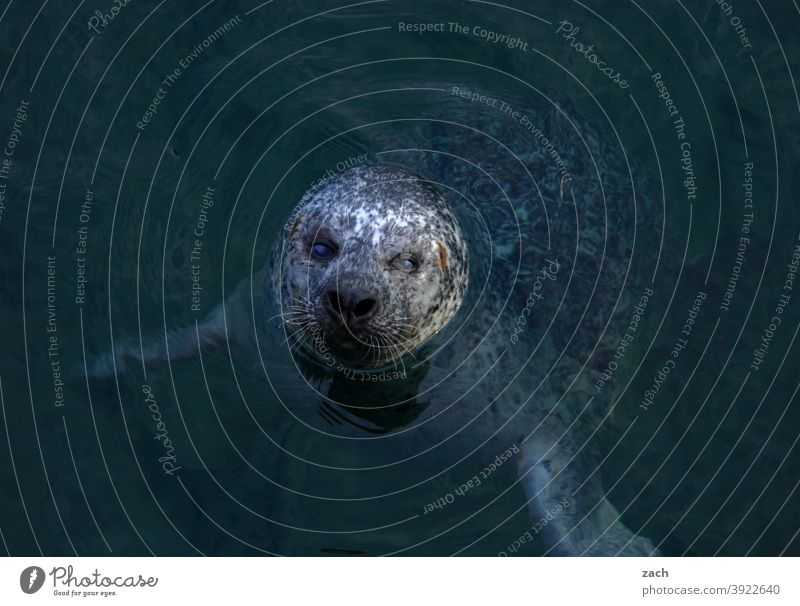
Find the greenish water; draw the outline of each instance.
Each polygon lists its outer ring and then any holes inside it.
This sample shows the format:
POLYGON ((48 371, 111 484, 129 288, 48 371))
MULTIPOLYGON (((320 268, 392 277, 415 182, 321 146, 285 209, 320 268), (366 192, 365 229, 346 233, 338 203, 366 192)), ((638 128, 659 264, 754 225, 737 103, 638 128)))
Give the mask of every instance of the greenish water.
POLYGON ((0 439, 0 551, 15 555, 239 555, 276 554, 541 555, 547 550, 540 538, 518 544, 532 525, 511 459, 474 487, 462 487, 531 428, 521 421, 500 428, 489 415, 465 419, 448 406, 475 378, 452 373, 478 335, 508 341, 553 225, 551 249, 565 255, 580 244, 585 260, 564 265, 570 275, 541 309, 488 394, 511 384, 527 394, 543 380, 546 386, 527 406, 552 407, 579 371, 595 410, 613 412, 590 442, 602 454, 597 471, 627 526, 652 539, 666 555, 798 555, 798 345, 800 286, 794 283, 792 256, 798 245, 798 11, 793 2, 740 3, 727 15, 714 3, 567 2, 275 2, 214 2, 189 6, 132 1, 103 24, 94 11, 110 12, 110 3, 12 3, 0 10, 0 147, 0 227, 2 435, 0 439), (165 331, 193 326, 261 268, 298 200, 313 182, 359 158, 403 164, 442 184, 464 223, 473 261, 469 298, 455 322, 435 342, 443 351, 402 382, 380 387, 303 374, 283 344, 272 301, 255 284, 256 319, 249 305, 229 309, 228 321, 258 339, 257 351, 236 343, 204 347, 201 356, 143 366, 129 355, 117 380, 86 377, 82 367, 120 344, 163 341, 165 331), (575 205, 564 204, 564 176, 522 116, 542 126, 574 176, 575 205), (617 367, 603 380, 645 288, 653 292, 617 367), (407 405, 353 415, 338 405, 408 398, 407 405), (508 292, 508 306, 497 294, 519 261, 519 286, 508 292), (533 347, 553 317, 553 349, 533 347), (534 174, 547 204, 540 203, 522 168, 534 174), (498 101, 466 100, 453 87, 498 101), (439 24, 429 31, 400 31, 419 23, 439 24), (453 503, 426 511, 449 494, 453 503), (510 208, 522 231, 510 230, 510 208), (437 446, 441 432, 455 438, 437 446))

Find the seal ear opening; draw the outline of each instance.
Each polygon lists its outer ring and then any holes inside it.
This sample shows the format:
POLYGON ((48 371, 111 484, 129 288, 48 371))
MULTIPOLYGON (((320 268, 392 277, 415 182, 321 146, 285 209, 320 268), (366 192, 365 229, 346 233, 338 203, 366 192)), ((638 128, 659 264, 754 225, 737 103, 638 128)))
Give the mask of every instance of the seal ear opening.
POLYGON ((435 245, 438 255, 438 261, 440 269, 443 271, 446 269, 448 262, 448 252, 447 248, 444 243, 439 240, 435 240, 435 245))
POLYGON ((302 221, 304 217, 304 213, 300 213, 296 218, 292 224, 289 231, 289 236, 292 237, 295 233, 297 229, 302 221))

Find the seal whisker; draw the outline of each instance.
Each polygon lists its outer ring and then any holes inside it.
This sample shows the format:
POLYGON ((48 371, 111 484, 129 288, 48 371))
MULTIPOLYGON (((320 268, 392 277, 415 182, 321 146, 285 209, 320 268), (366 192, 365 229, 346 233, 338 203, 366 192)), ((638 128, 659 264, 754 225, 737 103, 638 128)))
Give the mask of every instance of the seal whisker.
POLYGON ((386 344, 387 349, 389 350, 392 362, 395 363, 396 360, 400 359, 400 351, 396 343, 392 337, 391 332, 385 331, 382 337, 386 344))
POLYGON ((376 338, 371 335, 370 338, 370 347, 373 349, 372 364, 377 364, 382 356, 381 349, 379 342, 376 338))
MULTIPOLYGON (((305 327, 300 327, 291 333, 284 339, 280 345, 280 347, 289 343, 292 339, 305 330, 305 327)), ((290 344, 288 349, 292 349, 293 346, 290 344)))
POLYGON ((413 341, 414 333, 411 326, 391 325, 386 330, 391 336, 397 339, 397 345, 404 345, 413 341))
POLYGON ((266 322, 270 322, 276 319, 282 319, 284 320, 288 317, 309 313, 307 309, 292 309, 279 313, 266 319, 266 322))
POLYGON ((399 361, 402 371, 403 375, 406 375, 406 370, 405 365, 403 360, 403 356, 402 352, 396 344, 393 343, 391 344, 393 353, 392 358, 395 368, 397 368, 397 362, 399 361))
POLYGON ((299 336, 294 343, 289 345, 289 350, 296 349, 298 344, 306 339, 306 337, 310 335, 313 321, 309 320, 308 321, 301 323, 297 329, 287 336, 285 340, 281 343, 281 347, 291 341, 295 337, 299 336))
POLYGON ((405 374, 405 367, 402 358, 398 349, 391 341, 388 337, 382 336, 388 347, 390 355, 390 361, 395 369, 397 369, 397 362, 399 361, 403 369, 403 373, 405 374))
POLYGON ((285 324, 293 326, 301 325, 301 324, 312 321, 312 318, 301 316, 301 317, 289 319, 284 320, 285 324))
POLYGON ((387 349, 389 357, 389 362, 393 364, 394 368, 397 369, 397 363, 398 357, 396 348, 390 340, 389 338, 384 335, 380 335, 381 340, 385 343, 384 349, 387 349))
POLYGON ((299 306, 293 305, 290 309, 282 314, 282 319, 286 324, 295 325, 301 324, 304 320, 313 321, 314 317, 310 309, 306 306, 299 306))
POLYGON ((297 351, 306 344, 305 343, 310 339, 308 338, 313 338, 313 332, 309 327, 305 327, 302 329, 303 333, 300 338, 296 340, 294 344, 290 348, 291 351, 297 351))
MULTIPOLYGON (((410 340, 406 339, 402 341, 396 340, 394 341, 395 345, 403 352, 403 355, 407 354, 416 359, 416 356, 412 352, 406 345, 410 340)), ((394 337, 402 337, 402 335, 396 332, 389 333, 394 337)))
POLYGON ((381 356, 383 359, 388 354, 390 358, 389 362, 393 361, 393 353, 391 347, 391 345, 385 336, 379 333, 376 337, 381 344, 379 346, 382 351, 381 356))

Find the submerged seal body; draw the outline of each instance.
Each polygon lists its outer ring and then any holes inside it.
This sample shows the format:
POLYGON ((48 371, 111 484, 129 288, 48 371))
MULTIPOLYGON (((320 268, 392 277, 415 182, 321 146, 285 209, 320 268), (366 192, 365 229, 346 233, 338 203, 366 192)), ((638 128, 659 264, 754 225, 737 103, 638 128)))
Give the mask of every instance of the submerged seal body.
MULTIPOLYGON (((629 529, 607 496, 599 468, 604 460, 590 439, 609 417, 613 393, 591 383, 612 358, 643 285, 631 267, 632 247, 658 245, 650 226, 660 218, 649 197, 640 196, 640 213, 631 202, 630 168, 588 122, 577 125, 561 107, 531 114, 558 151, 557 163, 533 150, 529 134, 513 127, 504 131, 502 143, 489 134, 498 116, 469 115, 474 128, 468 132, 445 120, 404 132, 405 140, 371 141, 378 149, 415 150, 415 156, 397 158, 405 167, 377 163, 347 170, 305 194, 291 214, 264 271, 238 290, 200 325, 176 330, 152 344, 123 344, 89 370, 96 375, 118 372, 120 355, 141 357, 152 362, 190 356, 208 342, 245 342, 254 332, 247 319, 267 321, 277 310, 284 329, 271 343, 285 336, 291 352, 302 351, 322 373, 338 374, 325 357, 331 354, 343 366, 371 369, 399 362, 435 341, 440 354, 416 363, 424 370, 404 383, 433 404, 415 407, 398 386, 388 385, 384 394, 392 401, 376 407, 397 412, 387 449, 400 461, 432 462, 432 475, 479 450, 490 461, 512 444, 518 475, 532 523, 541 527, 547 553, 573 555, 653 555, 659 552, 648 539, 629 529), (487 236, 466 228, 464 217, 435 183, 449 183, 480 212, 487 236), (422 140, 434 140, 443 153, 415 149, 422 140), (458 327, 451 339, 433 339, 445 327, 458 327), (451 322, 458 311, 470 310, 463 325, 451 322), (273 301, 251 304, 253 292, 273 301)), ((306 401, 326 407, 325 416, 341 435, 351 426, 378 434, 374 420, 353 412, 352 403, 368 386, 346 377, 323 393, 314 390, 309 397, 295 396, 310 385, 288 386, 293 415, 306 401)), ((314 502, 311 524, 329 510, 330 515, 365 514, 336 500, 330 503, 314 502)), ((350 441, 362 458, 368 460, 378 440, 350 441)), ((291 383, 298 366, 279 359, 281 374, 291 383)), ((309 426, 289 420, 284 441, 309 426)), ((311 436, 332 434, 314 426, 311 436)), ((459 110, 442 108, 448 119, 459 110)))
MULTIPOLYGON (((436 191, 413 172, 392 166, 371 165, 344 172, 321 189, 307 194, 298 206, 287 228, 273 286, 289 335, 296 334, 312 358, 321 359, 318 335, 351 366, 377 366, 422 344, 449 321, 462 302, 467 288, 467 246, 456 218, 436 191), (401 318, 407 328, 403 342, 380 345, 382 335, 401 335, 391 320, 401 318)), ((531 519, 538 524, 547 519, 542 536, 553 555, 654 555, 659 553, 649 540, 630 531, 604 493, 595 466, 599 457, 578 438, 589 432, 600 417, 589 414, 581 417, 592 397, 570 378, 570 373, 581 374, 569 356, 564 371, 551 375, 564 386, 571 380, 575 389, 568 401, 554 394, 519 407, 539 390, 533 371, 528 381, 518 372, 498 400, 498 383, 482 382, 483 375, 503 358, 524 367, 527 350, 517 345, 526 338, 523 327, 546 282, 555 282, 560 263, 543 254, 517 267, 516 278, 533 285, 525 305, 509 342, 498 338, 498 331, 482 341, 482 348, 460 372, 460 381, 468 397, 453 399, 459 403, 448 419, 430 435, 426 426, 419 429, 425 443, 453 439, 452 432, 484 414, 486 400, 492 402, 490 419, 498 426, 537 427, 522 443, 517 461, 521 485, 525 488, 531 519), (579 419, 585 426, 574 428, 579 419)), ((489 309, 513 290, 509 259, 497 258, 499 279, 485 287, 483 305, 489 309)), ((583 312, 584 332, 591 340, 602 332, 599 322, 603 315, 583 312)), ((552 229, 570 213, 556 212, 551 219, 552 229)), ((475 435, 463 432, 458 438, 476 442, 475 435)), ((548 338, 548 347, 554 350, 564 345, 548 338)), ((509 220, 500 229, 511 228, 509 220)))
POLYGON ((405 353, 418 347, 445 325, 458 310, 468 285, 467 247, 457 220, 445 201, 429 183, 407 169, 390 165, 352 167, 304 196, 287 226, 273 277, 274 297, 280 302, 281 314, 298 342, 313 356, 328 347, 340 365, 355 367, 375 367, 394 362, 405 353))

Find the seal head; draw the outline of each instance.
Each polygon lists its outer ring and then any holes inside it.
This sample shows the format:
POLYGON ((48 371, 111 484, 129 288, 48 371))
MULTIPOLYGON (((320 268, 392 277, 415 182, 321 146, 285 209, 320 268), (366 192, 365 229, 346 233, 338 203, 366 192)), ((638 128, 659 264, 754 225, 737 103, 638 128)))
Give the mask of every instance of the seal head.
POLYGON ((379 367, 396 361, 440 330, 456 313, 467 287, 467 247, 457 220, 444 198, 422 177, 399 166, 380 164, 353 168, 333 177, 305 195, 287 221, 273 283, 291 342, 330 367, 379 367))

